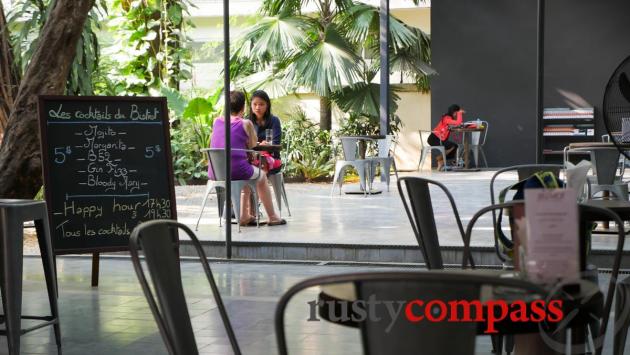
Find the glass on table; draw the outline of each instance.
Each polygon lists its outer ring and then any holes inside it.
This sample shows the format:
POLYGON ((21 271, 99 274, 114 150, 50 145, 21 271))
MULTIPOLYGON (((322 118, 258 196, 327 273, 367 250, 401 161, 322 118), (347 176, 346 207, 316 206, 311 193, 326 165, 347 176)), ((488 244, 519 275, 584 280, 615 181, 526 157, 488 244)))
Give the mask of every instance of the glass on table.
POLYGON ((265 140, 268 144, 272 144, 273 142, 273 130, 271 129, 266 129, 265 132, 265 140))

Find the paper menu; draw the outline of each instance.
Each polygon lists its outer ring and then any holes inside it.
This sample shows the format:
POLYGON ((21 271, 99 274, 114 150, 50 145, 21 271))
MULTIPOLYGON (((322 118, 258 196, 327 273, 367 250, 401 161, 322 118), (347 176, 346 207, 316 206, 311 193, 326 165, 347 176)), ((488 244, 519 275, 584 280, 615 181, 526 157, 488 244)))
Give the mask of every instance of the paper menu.
POLYGON ((527 240, 525 244, 525 260, 524 265, 528 276, 532 281, 546 283, 561 280, 579 280, 579 238, 578 209, 576 201, 576 190, 569 189, 525 189, 525 212, 527 228, 527 240))

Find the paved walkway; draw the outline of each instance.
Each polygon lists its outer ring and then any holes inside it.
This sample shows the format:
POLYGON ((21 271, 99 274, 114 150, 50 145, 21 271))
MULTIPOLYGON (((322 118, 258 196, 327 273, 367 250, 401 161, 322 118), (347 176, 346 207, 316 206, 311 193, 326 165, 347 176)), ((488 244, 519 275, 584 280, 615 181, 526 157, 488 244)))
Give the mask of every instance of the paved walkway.
MULTIPOLYGON (((285 210, 282 215, 288 220, 288 225, 269 227, 245 227, 240 234, 234 224, 232 237, 233 241, 250 241, 341 244, 417 245, 398 193, 394 175, 388 193, 383 183, 374 183, 384 193, 370 196, 338 194, 337 190, 330 196, 331 184, 290 183, 286 185, 292 216, 288 217, 285 210)), ((479 171, 481 172, 407 173, 401 175, 421 176, 440 181, 446 185, 453 195, 465 228, 472 215, 481 208, 490 204, 489 183, 494 171, 479 171)), ((432 189, 434 210, 441 246, 463 246, 447 197, 437 189, 432 189)), ((193 227, 197 220, 205 186, 181 186, 176 188, 178 216, 180 221, 193 227)), ((205 209, 197 235, 203 240, 224 240, 223 228, 219 227, 215 195, 205 209)), ((493 246, 491 214, 477 222, 472 244, 479 246, 493 246)), ((597 249, 614 249, 614 236, 595 236, 593 246, 597 249)), ((496 184, 496 190, 516 182, 516 174, 503 174, 496 184)), ((344 185, 344 190, 357 189, 357 184, 344 185)))

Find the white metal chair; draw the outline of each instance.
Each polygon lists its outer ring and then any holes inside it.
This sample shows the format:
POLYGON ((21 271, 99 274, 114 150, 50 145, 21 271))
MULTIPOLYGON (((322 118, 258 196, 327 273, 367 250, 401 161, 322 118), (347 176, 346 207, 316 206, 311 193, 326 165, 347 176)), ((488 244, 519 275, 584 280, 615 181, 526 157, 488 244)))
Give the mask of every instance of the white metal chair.
POLYGON ((351 166, 355 168, 359 174, 360 186, 364 193, 364 197, 369 192, 368 181, 368 177, 370 173, 369 168, 370 170, 371 161, 367 159, 360 159, 358 156, 357 142, 361 139, 354 137, 340 137, 343 153, 343 160, 337 160, 335 166, 335 170, 333 184, 331 191, 331 198, 333 195, 336 183, 339 183, 339 192, 340 196, 343 183, 343 177, 346 169, 351 166))
POLYGON ((390 170, 393 166, 396 177, 398 179, 398 172, 395 164, 394 151, 397 143, 393 135, 387 135, 385 139, 381 139, 377 140, 377 144, 378 152, 377 156, 367 158, 372 161, 370 173, 370 182, 372 183, 374 179, 377 165, 378 163, 381 173, 381 180, 387 183, 387 191, 389 191, 390 174, 390 170))
MULTIPOLYGON (((201 150, 208 154, 208 160, 215 178, 215 183, 223 184, 224 187, 227 174, 225 170, 225 148, 207 148, 201 150)), ((246 186, 249 186, 254 197, 254 201, 258 201, 256 189, 256 183, 260 175, 258 175, 248 180, 231 180, 231 197, 234 213, 238 222, 240 222, 240 212, 241 203, 240 198, 242 189, 246 186)), ((197 226, 203 212, 209 191, 211 192, 212 188, 216 188, 218 185, 211 187, 209 183, 206 192, 197 224, 197 226)), ((258 152, 251 150, 241 150, 249 153, 258 154, 258 152)), ((259 224, 259 214, 256 212, 256 220, 258 226, 259 224)), ((230 213, 230 211, 226 211, 224 207, 223 213, 230 213)), ((239 224, 238 230, 240 233, 240 223, 239 224)), ((241 149, 232 149, 232 151, 239 150, 241 149)))
POLYGON ((419 130, 421 146, 421 152, 420 159, 418 165, 418 170, 421 170, 427 155, 433 150, 438 150, 442 155, 445 163, 447 162, 445 148, 444 146, 431 146, 428 142, 429 135, 433 132, 429 131, 419 130))
POLYGON ((289 207, 284 181, 283 173, 284 172, 280 171, 274 174, 268 174, 267 177, 271 183, 273 188, 276 201, 280 215, 282 217, 282 200, 286 207, 289 216, 291 216, 291 212, 289 207))
MULTIPOLYGON (((479 166, 479 153, 481 153, 486 169, 488 166, 487 159, 483 148, 485 144, 489 128, 489 124, 488 121, 478 121, 486 128, 480 132, 471 132, 471 139, 470 150, 473 154, 475 161, 476 165, 479 166)), ((477 121, 473 121, 470 123, 477 123, 477 121)))

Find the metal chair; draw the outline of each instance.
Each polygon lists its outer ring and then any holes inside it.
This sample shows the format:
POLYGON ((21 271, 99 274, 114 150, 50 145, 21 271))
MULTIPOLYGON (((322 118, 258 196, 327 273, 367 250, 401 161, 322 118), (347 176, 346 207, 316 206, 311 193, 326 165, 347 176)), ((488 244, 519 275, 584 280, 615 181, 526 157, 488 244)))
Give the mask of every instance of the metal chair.
MULTIPOLYGON (((442 184, 436 181, 418 177, 401 177, 397 182, 398 190, 415 236, 422 253, 425 262, 428 269, 444 269, 444 264, 440 249, 439 239, 436 226, 429 185, 435 186, 441 189, 447 197, 451 205, 456 223, 463 240, 464 238, 464 229, 454 199, 448 189, 442 184)), ((473 264, 472 256, 470 262, 473 264)))
MULTIPOLYGON (((479 154, 480 152, 487 169, 488 165, 487 159, 483 148, 485 144, 489 128, 489 124, 488 121, 478 121, 486 128, 480 132, 471 132, 471 140, 470 151, 472 151, 475 161, 476 165, 479 166, 479 154)), ((469 123, 477 123, 477 121, 472 121, 469 123)))
POLYGON ((596 193, 605 192, 611 193, 617 199, 624 200, 628 200, 628 183, 622 181, 622 175, 617 177, 617 171, 619 166, 620 154, 616 147, 580 147, 576 148, 569 146, 564 148, 564 161, 567 162, 571 153, 582 152, 589 152, 594 174, 589 180, 590 195, 591 199, 596 193))
POLYGON ((0 251, 1 255, 0 272, 0 287, 2 294, 3 320, 6 324, 5 329, 0 331, 1 336, 6 334, 9 354, 20 354, 20 335, 51 325, 53 326, 58 353, 61 354, 61 341, 58 305, 57 301, 58 293, 55 263, 49 227, 48 214, 45 202, 25 199, 0 199, 0 251), (23 241, 23 229, 26 221, 34 221, 35 225, 45 279, 51 316, 34 316, 22 315, 23 241), (22 319, 43 321, 23 329, 21 323, 22 319))
POLYGON ((284 181, 283 173, 284 172, 280 171, 274 174, 268 174, 267 177, 271 184, 273 188, 276 201, 280 215, 282 217, 282 202, 284 202, 289 216, 291 216, 291 212, 289 207, 284 181))
MULTIPOLYGON (((559 179, 560 172, 565 166, 558 164, 527 164, 525 165, 519 165, 507 167, 499 170, 493 175, 490 181, 490 202, 492 206, 497 203, 495 192, 495 187, 494 187, 496 179, 501 175, 506 173, 516 171, 518 178, 514 183, 525 179, 538 172, 545 171, 552 171, 559 179)), ((502 262, 506 262, 508 258, 501 250, 496 233, 495 234, 495 251, 497 256, 502 262)), ((496 231, 497 215, 493 209, 492 213, 494 230, 496 231)))
MULTIPOLYGON (((340 309, 352 310, 371 299, 400 302, 410 302, 419 300, 464 301, 485 300, 482 289, 496 295, 507 290, 545 299, 546 293, 541 287, 522 280, 484 275, 473 272, 451 272, 439 271, 407 272, 381 272, 346 274, 316 277, 302 281, 291 287, 279 300, 275 314, 275 326, 279 355, 289 355, 285 330, 285 312, 290 301, 302 291, 315 287, 322 287, 321 297, 329 286, 336 286, 350 289, 357 296, 353 299, 336 299, 341 304, 347 304, 340 309)), ((363 353, 372 355, 471 354, 475 354, 475 342, 478 331, 476 322, 441 322, 400 320, 394 323, 386 315, 385 305, 367 308, 365 316, 357 321, 361 336, 363 353)), ((328 302, 318 303, 319 315, 328 302)))
POLYGON ((398 173, 395 162, 394 153, 396 142, 393 135, 387 135, 385 139, 381 139, 377 140, 378 155, 375 157, 368 157, 368 159, 372 161, 370 173, 370 182, 373 182, 375 175, 377 163, 378 164, 381 172, 381 181, 387 183, 387 191, 389 191, 390 175, 390 170, 393 166, 396 177, 398 179, 398 173))
POLYGON ((624 353, 628 330, 630 327, 630 277, 626 277, 616 285, 616 300, 615 305, 614 330, 613 334, 614 338, 614 342, 613 355, 623 355, 624 353))
POLYGON ((340 137, 343 154, 343 160, 336 160, 335 167, 334 178, 331 193, 332 198, 336 184, 339 183, 339 192, 340 196, 343 183, 343 178, 346 168, 351 166, 355 168, 359 174, 360 186, 363 191, 365 197, 370 191, 368 177, 370 173, 370 169, 371 161, 366 159, 361 159, 358 155, 357 143, 362 139, 354 137, 340 137))
MULTIPOLYGON (((211 189, 222 185, 224 186, 227 175, 225 168, 225 148, 207 148, 201 150, 208 153, 208 160, 214 176, 216 180, 212 188, 210 182, 207 186, 206 194, 202 203, 201 211, 197 223, 197 228, 206 203, 207 198, 211 189)), ((253 178, 248 180, 231 180, 231 199, 234 213, 238 222, 238 231, 241 232, 240 223, 240 213, 241 203, 240 198, 242 189, 247 186, 250 188, 254 197, 254 201, 258 201, 256 189, 256 183, 259 176, 253 178)), ((254 154, 258 154, 258 152, 251 150, 232 149, 232 151, 239 150, 254 154)), ((259 214, 256 212, 256 220, 258 226, 259 224, 259 214)), ((219 212, 220 219, 223 213, 219 212)))
POLYGON ((140 224, 133 231, 130 237, 130 252, 133 265, 141 286, 168 352, 172 355, 192 355, 199 354, 184 294, 178 249, 178 231, 183 230, 188 236, 199 257, 201 263, 210 285, 213 296, 220 314, 234 353, 240 355, 240 350, 219 291, 207 261, 206 256, 198 240, 192 231, 186 226, 175 221, 167 220, 155 220, 140 224), (139 253, 142 249, 152 287, 150 287, 141 263, 139 253))
POLYGON ((221 226, 222 221, 223 207, 225 198, 223 188, 224 190, 225 185, 224 181, 208 180, 206 186, 204 197, 201 204, 200 213, 195 227, 195 231, 197 231, 208 197, 214 192, 217 195, 219 216, 219 226, 221 226))
POLYGON ((438 150, 442 154, 445 165, 447 161, 445 147, 440 145, 441 146, 431 146, 428 142, 429 135, 433 132, 429 131, 420 130, 419 133, 420 134, 421 150, 420 160, 419 161, 417 170, 421 170, 425 160, 428 154, 433 150, 438 150))
MULTIPOLYGON (((584 273, 582 277, 592 282, 598 284, 598 277, 596 269, 587 263, 590 241, 588 240, 590 229, 590 222, 605 220, 609 220, 613 221, 619 225, 623 225, 621 218, 614 212, 609 209, 578 204, 579 210, 580 236, 580 268, 584 273)), ((611 275, 607 290, 601 322, 594 324, 589 324, 593 334, 598 334, 598 339, 594 342, 598 354, 601 354, 615 291, 615 285, 619 274, 625 239, 624 231, 620 228, 617 232, 617 247, 615 253, 611 275)), ((512 201, 506 203, 490 205, 479 210, 472 217, 466 229, 464 243, 464 248, 462 264, 462 268, 467 268, 471 255, 470 243, 472 238, 472 232, 475 224, 480 217, 489 212, 494 212, 505 209, 512 209, 516 206, 524 204, 524 201, 512 201)), ((496 223, 494 228, 497 228, 496 223)))

